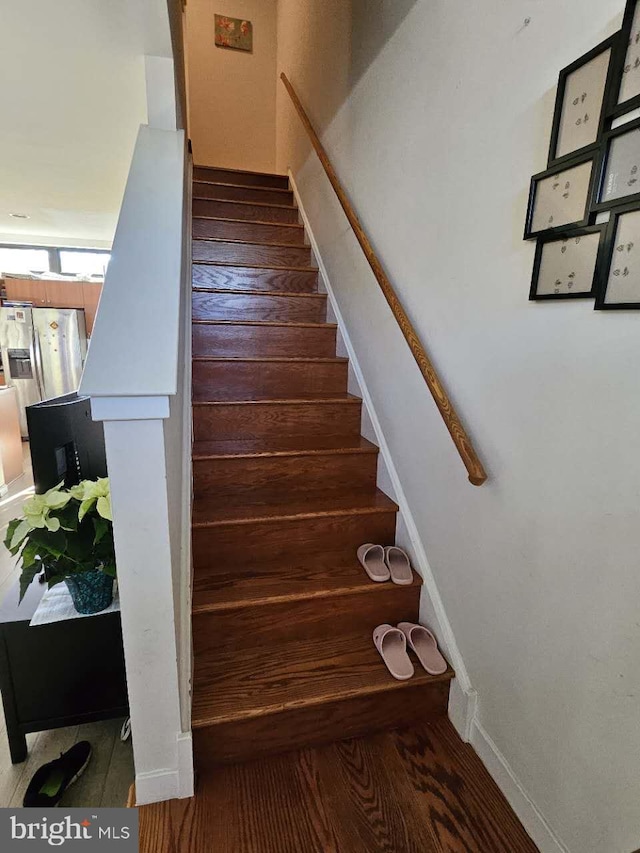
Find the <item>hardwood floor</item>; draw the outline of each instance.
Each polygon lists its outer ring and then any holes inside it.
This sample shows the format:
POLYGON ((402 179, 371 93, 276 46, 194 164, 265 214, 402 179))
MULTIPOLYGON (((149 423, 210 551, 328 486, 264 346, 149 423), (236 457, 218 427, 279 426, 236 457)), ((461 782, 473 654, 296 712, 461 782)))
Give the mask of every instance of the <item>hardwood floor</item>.
POLYGON ((195 798, 141 807, 140 812, 140 853, 350 853, 535 853, 536 849, 471 747, 462 743, 447 718, 436 722, 397 732, 388 732, 240 764, 208 767, 199 778, 195 798))

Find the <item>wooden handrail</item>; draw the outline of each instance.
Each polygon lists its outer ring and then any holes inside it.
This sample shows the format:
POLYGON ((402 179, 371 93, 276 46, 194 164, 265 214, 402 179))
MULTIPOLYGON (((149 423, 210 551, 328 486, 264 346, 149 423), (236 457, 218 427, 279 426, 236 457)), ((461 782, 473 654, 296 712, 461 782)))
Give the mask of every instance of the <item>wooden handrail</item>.
POLYGON ((481 485, 487 480, 487 475, 470 439, 465 430, 412 324, 402 306, 362 226, 334 169, 296 93, 286 75, 281 73, 281 78, 299 115, 304 127, 329 179, 358 241, 416 361, 469 475, 469 481, 474 485, 481 485))

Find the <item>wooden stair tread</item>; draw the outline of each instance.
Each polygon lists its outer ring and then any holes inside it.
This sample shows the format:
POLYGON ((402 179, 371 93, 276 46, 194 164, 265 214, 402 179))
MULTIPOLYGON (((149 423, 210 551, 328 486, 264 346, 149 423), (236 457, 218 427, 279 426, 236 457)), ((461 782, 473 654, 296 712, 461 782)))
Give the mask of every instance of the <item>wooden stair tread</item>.
POLYGON ((350 394, 318 393, 307 393, 299 395, 291 395, 284 397, 263 396, 255 395, 250 398, 225 400, 211 400, 207 401, 197 400, 192 401, 192 406, 208 406, 236 404, 240 405, 263 404, 283 405, 300 404, 322 404, 345 403, 360 405, 361 399, 350 394))
POLYGON ((240 199, 217 198, 209 196, 202 196, 198 195, 194 192, 192 196, 192 200, 207 201, 214 201, 217 203, 228 203, 237 205, 256 206, 269 208, 273 208, 281 210, 298 210, 293 204, 288 205, 282 204, 277 204, 261 201, 249 201, 240 199))
MULTIPOLYGON (((315 273, 319 271, 318 267, 307 267, 279 266, 272 264, 255 264, 239 263, 236 261, 193 261, 193 266, 214 267, 238 267, 249 270, 291 270, 294 272, 311 272, 315 273)), ((252 293, 248 289, 245 293, 252 293)), ((256 291, 261 293, 263 291, 256 291)))
MULTIPOLYGON (((222 289, 214 287, 205 287, 198 285, 192 287, 192 293, 216 293, 222 296, 235 295, 242 297, 255 296, 269 299, 273 298, 296 299, 319 299, 326 300, 327 294, 315 292, 303 292, 248 290, 222 289)), ((270 269, 279 269, 275 267, 267 267, 270 269)), ((242 322, 242 320, 238 320, 234 322, 242 322)))
MULTIPOLYGON (((193 261, 193 266, 233 267, 237 268, 267 270, 286 270, 302 272, 318 273, 320 268, 309 266, 282 266, 271 264, 250 264, 246 263, 204 260, 193 261)), ((262 291, 243 291, 246 293, 262 293, 262 291)), ((197 287, 196 289, 208 290, 208 288, 197 287)))
POLYGON ((235 184, 227 181, 213 180, 205 180, 201 178, 194 178, 192 182, 194 186, 198 184, 204 184, 208 186, 218 186, 238 189, 259 190, 263 191, 283 193, 291 195, 292 194, 292 190, 284 188, 274 187, 269 187, 257 184, 235 184))
POLYGON ((397 504, 378 489, 337 495, 307 496, 304 500, 262 501, 260 494, 256 492, 251 503, 243 496, 233 498, 226 495, 211 495, 196 497, 193 504, 192 521, 192 528, 211 527, 230 524, 253 524, 263 521, 312 518, 341 515, 358 515, 376 513, 397 512, 397 504))
MULTIPOLYGON (((192 320, 192 325, 197 326, 242 326, 261 327, 310 328, 337 329, 337 324, 322 322, 302 321, 266 320, 208 319, 192 320)), ((224 291, 227 292, 235 292, 233 291, 224 291)))
POLYGON ((270 177, 288 179, 287 174, 265 172, 253 170, 247 170, 223 166, 219 166, 200 164, 193 163, 193 169, 205 169, 215 171, 222 171, 245 175, 256 175, 266 177, 270 177))
POLYGON ((361 436, 280 436, 275 438, 265 439, 225 440, 209 441, 195 441, 193 445, 193 459, 225 459, 231 457, 246 457, 308 455, 330 453, 377 453, 379 448, 361 436))
POLYGON ((343 364, 348 362, 348 359, 343 357, 316 357, 294 356, 219 356, 199 355, 192 358, 193 362, 225 362, 240 363, 238 362, 277 363, 281 362, 288 363, 333 363, 343 364))
POLYGON ((207 243, 219 243, 254 246, 263 246, 279 248, 309 250, 310 246, 306 244, 294 244, 252 239, 252 240, 227 237, 215 237, 193 236, 192 243, 206 242, 207 243))
POLYGON ((343 636, 284 643, 276 649, 258 647, 251 649, 221 651, 214 662, 210 659, 199 666, 197 660, 194 676, 192 723, 194 728, 274 714, 290 709, 316 705, 359 696, 370 696, 411 687, 431 685, 450 681, 455 675, 451 669, 439 676, 430 676, 417 664, 413 678, 403 682, 395 680, 389 673, 374 646, 370 635, 362 636, 343 636))
MULTIPOLYGON (((370 580, 355 557, 347 558, 340 554, 322 553, 308 556, 295 563, 288 560, 239 568, 236 564, 221 567, 214 561, 211 572, 195 571, 193 597, 193 613, 227 611, 254 605, 266 605, 284 602, 292 602, 346 595, 388 595, 388 586, 383 583, 375 583, 370 580)), ((413 587, 422 585, 422 579, 414 572, 413 587)), ((354 607, 358 608, 358 602, 354 601, 354 607)), ((320 600, 318 606, 323 606, 320 600)))
MULTIPOLYGON (((304 230, 304 225, 299 223, 291 223, 255 220, 246 220, 229 217, 206 216, 201 214, 191 216, 193 220, 218 221, 218 222, 233 223, 244 225, 253 225, 281 227, 304 230)), ((195 239, 209 239, 199 237, 195 239)))

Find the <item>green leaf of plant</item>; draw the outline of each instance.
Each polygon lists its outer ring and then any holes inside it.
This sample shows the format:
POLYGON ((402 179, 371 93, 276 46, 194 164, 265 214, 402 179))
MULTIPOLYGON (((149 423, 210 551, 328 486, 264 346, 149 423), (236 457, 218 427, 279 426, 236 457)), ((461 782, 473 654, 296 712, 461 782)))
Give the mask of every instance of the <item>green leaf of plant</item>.
POLYGON ((4 545, 14 556, 17 552, 17 548, 12 550, 11 543, 12 539, 17 527, 22 523, 22 519, 14 519, 9 522, 6 535, 4 541, 4 545))
POLYGON ((23 568, 20 578, 20 592, 19 601, 21 602, 29 586, 35 577, 39 572, 42 567, 38 564, 34 564, 27 568, 23 568))
POLYGON ((109 530, 109 524, 104 518, 100 517, 95 517, 93 520, 95 533, 94 540, 94 545, 98 545, 103 539, 109 530))
POLYGON ((32 528, 28 521, 20 521, 14 530, 10 546, 11 552, 15 554, 17 550, 27 535, 28 535, 32 528))
POLYGON ((25 544, 20 556, 23 570, 25 569, 29 569, 37 563, 38 565, 38 572, 42 567, 42 563, 39 557, 40 553, 40 547, 34 542, 30 541, 25 544))
POLYGON ((56 559, 64 557, 67 549, 67 536, 63 530, 52 532, 45 529, 38 529, 31 531, 30 539, 40 546, 40 553, 42 558, 45 559, 45 555, 50 555, 56 559))
POLYGON ((75 501, 72 503, 70 502, 67 506, 55 513, 56 517, 60 520, 60 524, 63 529, 71 532, 77 530, 78 526, 78 505, 75 501))

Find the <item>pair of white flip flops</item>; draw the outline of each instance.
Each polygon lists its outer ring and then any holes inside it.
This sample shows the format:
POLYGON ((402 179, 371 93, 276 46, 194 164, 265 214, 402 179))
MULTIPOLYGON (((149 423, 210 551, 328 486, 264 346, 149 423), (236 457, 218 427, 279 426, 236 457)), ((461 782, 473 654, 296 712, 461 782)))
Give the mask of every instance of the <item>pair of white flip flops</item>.
POLYGON ((412 569, 407 554, 400 548, 396 546, 389 546, 385 547, 376 544, 368 543, 357 548, 357 556, 359 561, 372 581, 377 582, 384 582, 390 579, 396 584, 403 585, 410 585, 413 581, 412 569))
POLYGON ((396 679, 401 681, 410 679, 414 674, 414 667, 407 653, 407 643, 413 651, 426 672, 432 675, 441 675, 447 670, 447 663, 439 650, 434 635, 424 626, 408 622, 401 622, 395 627, 388 624, 383 624, 374 629, 373 640, 378 651, 391 675, 396 679))

